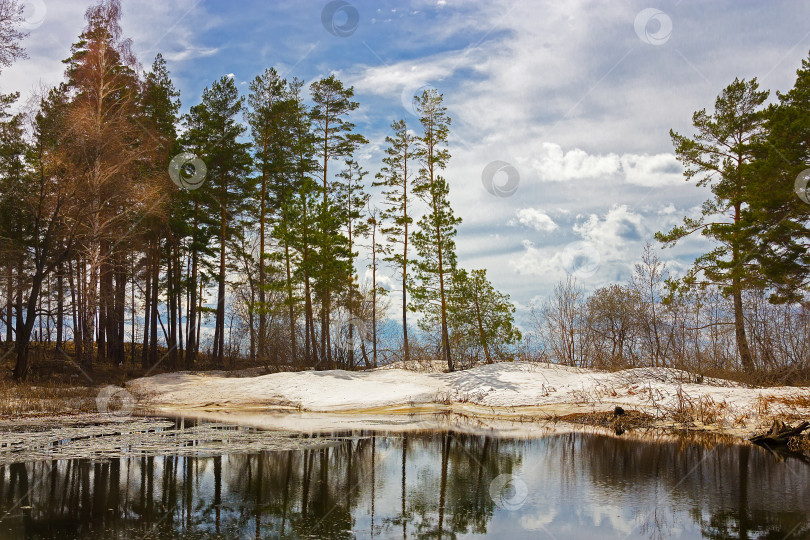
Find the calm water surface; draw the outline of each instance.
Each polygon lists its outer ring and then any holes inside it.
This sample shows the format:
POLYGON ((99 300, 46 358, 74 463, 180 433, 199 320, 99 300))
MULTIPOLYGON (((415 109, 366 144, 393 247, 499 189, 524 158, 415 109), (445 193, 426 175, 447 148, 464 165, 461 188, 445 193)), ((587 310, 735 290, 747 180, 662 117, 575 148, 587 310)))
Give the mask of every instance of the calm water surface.
POLYGON ((156 456, 89 461, 80 459, 13 464, 0 467, 0 538, 17 539, 322 538, 548 538, 552 539, 707 538, 810 538, 810 466, 796 459, 781 461, 757 447, 703 441, 651 442, 584 433, 564 434, 526 440, 433 432, 405 434, 365 433, 342 434, 337 442, 323 448, 231 454, 215 457, 156 456))

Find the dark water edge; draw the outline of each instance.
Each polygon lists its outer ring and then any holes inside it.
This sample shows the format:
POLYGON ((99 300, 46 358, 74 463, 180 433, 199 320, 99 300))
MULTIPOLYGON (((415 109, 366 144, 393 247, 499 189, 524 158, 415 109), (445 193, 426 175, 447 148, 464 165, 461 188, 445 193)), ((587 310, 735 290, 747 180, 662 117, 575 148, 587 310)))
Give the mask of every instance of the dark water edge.
POLYGON ((703 439, 639 440, 592 433, 569 433, 522 440, 433 431, 408 433, 361 432, 329 435, 329 444, 292 450, 241 451, 237 448, 222 456, 167 455, 43 461, 0 465, 0 539, 32 539, 373 538, 612 538, 810 538, 810 466, 798 460, 782 460, 755 446, 703 439))

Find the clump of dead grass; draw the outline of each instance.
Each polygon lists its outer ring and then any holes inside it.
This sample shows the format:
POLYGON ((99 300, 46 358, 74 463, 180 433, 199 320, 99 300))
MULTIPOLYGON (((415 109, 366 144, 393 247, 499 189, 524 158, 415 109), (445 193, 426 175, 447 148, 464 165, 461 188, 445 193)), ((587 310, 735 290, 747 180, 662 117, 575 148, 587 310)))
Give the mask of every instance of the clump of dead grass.
POLYGON ((96 397, 99 391, 95 388, 82 386, 70 387, 49 383, 31 385, 4 380, 0 380, 0 417, 11 418, 57 414, 97 412, 96 397))
POLYGON ((665 416, 670 418, 678 423, 687 424, 698 422, 705 425, 718 424, 725 420, 726 414, 728 411, 728 404, 724 401, 718 402, 708 395, 700 395, 696 397, 690 395, 679 386, 674 399, 670 405, 662 406, 661 409, 665 416))

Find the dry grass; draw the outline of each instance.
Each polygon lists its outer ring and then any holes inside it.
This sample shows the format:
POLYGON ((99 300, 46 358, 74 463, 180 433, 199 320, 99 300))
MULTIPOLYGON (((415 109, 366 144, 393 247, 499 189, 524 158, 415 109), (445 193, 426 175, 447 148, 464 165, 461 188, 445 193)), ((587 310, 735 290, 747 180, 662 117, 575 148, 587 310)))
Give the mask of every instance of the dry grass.
POLYGON ((9 381, 0 381, 0 417, 7 418, 17 418, 27 416, 34 416, 75 413, 97 412, 96 397, 99 389, 84 386, 68 387, 54 383, 38 385, 30 385, 26 383, 16 383, 9 381))
POLYGON ((760 417, 771 417, 787 421, 806 419, 807 415, 806 411, 810 408, 810 392, 805 391, 785 396, 779 396, 769 395, 761 396, 757 399, 756 412, 760 417))
POLYGON ((662 406, 661 409, 664 415, 672 419, 677 423, 686 424, 697 422, 707 425, 720 423, 725 417, 728 410, 728 405, 724 402, 716 402, 711 396, 705 395, 701 395, 695 398, 684 391, 679 387, 673 404, 668 406, 662 406))
POLYGON ((795 408, 799 407, 804 408, 810 408, 810 392, 800 393, 787 396, 766 396, 760 397, 760 399, 766 407, 775 404, 784 405, 790 408, 795 408))

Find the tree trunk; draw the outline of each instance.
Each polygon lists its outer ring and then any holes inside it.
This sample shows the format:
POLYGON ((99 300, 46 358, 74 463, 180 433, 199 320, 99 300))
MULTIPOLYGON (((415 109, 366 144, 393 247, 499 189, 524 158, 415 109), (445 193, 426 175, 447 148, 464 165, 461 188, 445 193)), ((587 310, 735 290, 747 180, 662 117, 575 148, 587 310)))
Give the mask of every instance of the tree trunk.
POLYGON ((227 227, 226 186, 223 180, 222 194, 220 202, 221 206, 220 249, 220 254, 218 283, 216 317, 214 345, 214 359, 219 365, 223 365, 224 359, 225 309, 225 284, 226 262, 226 243, 227 227))
POLYGON ((372 289, 372 332, 373 366, 377 368, 377 313, 376 315, 377 302, 376 271, 377 273, 376 252, 376 234, 377 224, 376 219, 373 224, 372 239, 372 268, 373 272, 372 289))
POLYGON ((14 295, 13 272, 13 263, 8 260, 7 267, 7 295, 6 318, 6 339, 10 344, 13 340, 13 303, 14 295))
POLYGON ((28 361, 28 355, 31 335, 37 316, 37 307, 43 280, 44 270, 38 267, 32 280, 30 292, 26 304, 26 314, 24 319, 22 316, 23 306, 21 297, 17 310, 17 322, 16 340, 17 358, 13 372, 13 380, 20 381, 26 377, 29 368, 28 361))
POLYGON ((741 291, 739 287, 739 279, 734 277, 733 284, 733 297, 736 341, 743 367, 746 372, 750 373, 754 371, 754 366, 753 359, 748 344, 745 328, 745 323, 741 291))
POLYGON ((170 369, 174 370, 177 366, 177 296, 178 292, 175 286, 177 272, 179 271, 175 254, 176 249, 170 238, 169 242, 173 245, 169 246, 167 264, 167 284, 168 306, 168 317, 169 331, 167 343, 170 369))
POLYGON ((145 294, 144 317, 144 325, 142 355, 142 368, 146 370, 149 366, 149 361, 148 352, 149 348, 150 320, 152 310, 151 306, 152 298, 152 289, 151 285, 152 275, 152 255, 151 242, 147 242, 145 257, 145 294))
POLYGON ((774 420, 772 426, 766 433, 754 436, 749 439, 753 443, 765 446, 783 446, 789 444, 790 438, 799 436, 810 427, 810 422, 806 421, 794 427, 779 420, 774 420))
POLYGON ((150 368, 154 367, 157 363, 158 359, 158 334, 157 329, 158 321, 159 299, 159 280, 160 272, 159 249, 159 241, 157 238, 152 247, 152 269, 151 267, 152 277, 151 282, 152 294, 150 324, 149 361, 148 363, 150 368))
POLYGON ((62 348, 63 342, 64 314, 64 267, 60 264, 57 271, 57 306, 56 329, 56 348, 62 348))
MULTIPOLYGON (((265 270, 265 244, 266 200, 267 193, 266 186, 266 173, 263 166, 262 173, 260 199, 260 235, 259 258, 259 312, 258 355, 264 363, 266 352, 265 348, 266 318, 265 270)), ((253 344, 251 344, 251 350, 253 350, 253 344)), ((251 323, 251 330, 254 328, 251 323)))
POLYGON ((74 354, 77 362, 82 362, 82 352, 80 335, 82 335, 81 320, 79 315, 78 280, 78 261, 76 267, 76 276, 74 279, 72 264, 68 261, 68 284, 70 288, 71 295, 73 332, 72 338, 74 347, 74 354))
POLYGON ((447 308, 445 292, 441 236, 437 230, 438 242, 438 261, 439 265, 438 269, 440 286, 440 303, 441 313, 442 335, 442 348, 450 373, 455 370, 452 360, 447 319, 447 308))
POLYGON ((94 348, 95 318, 98 299, 98 289, 97 266, 90 264, 84 258, 82 261, 81 275, 82 319, 84 363, 86 367, 92 368, 94 357, 94 348))
POLYGON ((127 274, 123 254, 119 254, 119 258, 116 265, 116 271, 115 275, 116 281, 115 308, 115 320, 116 326, 115 330, 116 338, 116 345, 114 361, 118 364, 123 365, 125 354, 124 346, 125 342, 126 288, 127 282, 127 274))
POLYGON ((285 237, 285 254, 286 276, 288 293, 290 337, 291 343, 291 362, 297 363, 296 329, 295 318, 294 295, 291 276, 290 253, 288 240, 285 237))
POLYGON ((404 237, 402 275, 402 310, 403 332, 404 358, 406 362, 410 360, 410 354, 407 321, 407 280, 408 258, 408 223, 407 200, 407 161, 404 170, 403 186, 404 212, 404 237))
POLYGON ((112 333, 109 328, 108 313, 112 312, 111 306, 112 300, 112 273, 110 265, 109 243, 103 240, 100 244, 99 287, 98 316, 97 343, 98 358, 105 361, 108 357, 107 344, 107 335, 112 333))
MULTIPOLYGON (((189 312, 187 324, 188 324, 188 333, 186 345, 186 367, 190 368, 195 364, 198 339, 196 331, 197 326, 196 322, 197 318, 197 290, 198 268, 198 255, 196 246, 192 246, 191 263, 191 274, 189 286, 189 297, 188 306, 189 312)), ((196 225, 196 217, 195 219, 195 227, 196 225)))

